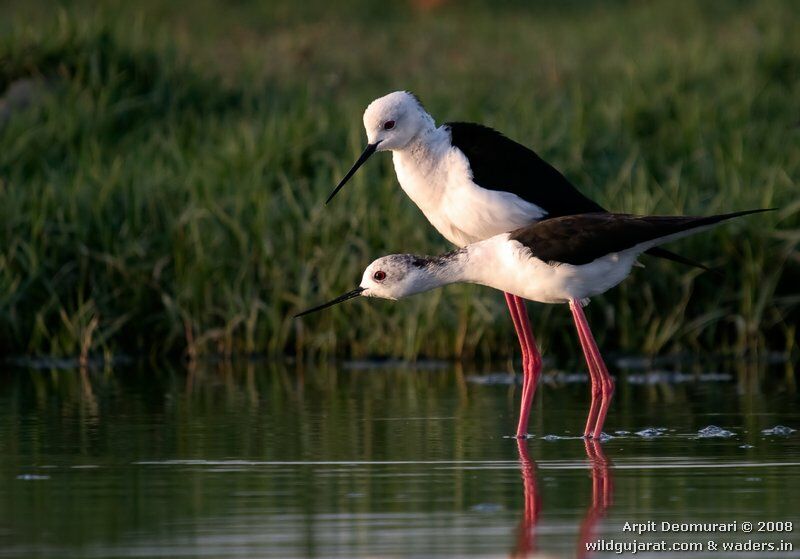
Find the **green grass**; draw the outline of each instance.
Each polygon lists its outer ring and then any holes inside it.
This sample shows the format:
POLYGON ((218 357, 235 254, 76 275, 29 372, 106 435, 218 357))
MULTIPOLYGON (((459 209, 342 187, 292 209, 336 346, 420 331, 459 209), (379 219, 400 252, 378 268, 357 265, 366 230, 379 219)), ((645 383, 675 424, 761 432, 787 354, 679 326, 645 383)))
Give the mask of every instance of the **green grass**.
MULTIPOLYGON (((723 279, 651 258, 618 288, 594 300, 587 312, 604 349, 640 353, 796 350, 800 275, 800 35, 800 16, 793 2, 646 2, 507 4, 499 10, 481 2, 455 3, 430 12, 397 2, 384 10, 360 0, 333 8, 324 3, 240 2, 216 10, 212 2, 163 4, 154 0, 142 3, 76 3, 56 13, 43 2, 12 2, 0 8, 0 91, 25 78, 37 83, 30 105, 0 120, 0 352, 37 355, 228 353, 496 357, 517 351, 501 295, 475 286, 453 287, 400 302, 356 301, 300 321, 291 314, 355 286, 366 263, 388 252, 438 253, 449 248, 397 186, 388 155, 377 155, 328 208, 322 202, 363 146, 361 111, 371 99, 398 88, 415 90, 438 120, 476 120, 493 126, 535 149, 608 209, 635 213, 702 214, 775 206, 779 212, 744 219, 670 246, 674 251, 723 269, 723 279)), ((577 346, 566 307, 532 305, 533 328, 548 355, 567 358, 577 346)))

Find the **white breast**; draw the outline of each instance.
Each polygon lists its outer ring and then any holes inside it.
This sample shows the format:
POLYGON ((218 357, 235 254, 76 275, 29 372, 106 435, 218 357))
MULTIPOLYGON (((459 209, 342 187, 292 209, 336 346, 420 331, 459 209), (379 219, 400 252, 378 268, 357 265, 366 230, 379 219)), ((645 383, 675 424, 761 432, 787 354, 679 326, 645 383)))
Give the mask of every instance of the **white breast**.
POLYGON ((456 245, 462 246, 522 227, 540 219, 545 215, 545 211, 511 193, 483 189, 472 181, 467 159, 459 149, 450 146, 449 140, 426 146, 425 152, 411 150, 393 151, 393 162, 400 185, 440 234, 456 245))

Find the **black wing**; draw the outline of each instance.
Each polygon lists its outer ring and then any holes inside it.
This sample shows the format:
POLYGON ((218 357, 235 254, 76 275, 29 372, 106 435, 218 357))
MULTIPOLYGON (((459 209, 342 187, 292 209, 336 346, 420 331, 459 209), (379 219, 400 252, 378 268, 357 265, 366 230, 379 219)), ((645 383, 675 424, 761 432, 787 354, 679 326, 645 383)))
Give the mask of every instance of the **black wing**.
POLYGON ((602 207, 584 195, 576 188, 557 170, 542 159, 532 150, 506 137, 492 128, 472 123, 454 122, 446 124, 450 131, 452 144, 463 152, 469 161, 474 182, 485 189, 510 192, 546 211, 548 218, 583 213, 605 211, 602 207))
MULTIPOLYGON (((450 129, 452 144, 463 152, 469 161, 475 183, 486 189, 511 192, 523 199, 538 206, 547 212, 547 219, 577 214, 605 211, 603 207, 584 195, 557 170, 542 159, 532 150, 508 138, 494 129, 476 123, 453 122, 444 124, 450 129)), ((647 251, 649 255, 708 270, 706 266, 659 247, 655 247, 647 251)))
POLYGON ((529 248, 534 256, 547 263, 580 265, 589 263, 603 256, 625 250, 642 243, 697 228, 715 224, 721 221, 744 215, 769 210, 760 209, 703 217, 681 216, 637 216, 626 214, 594 213, 548 219, 512 232, 510 238, 519 242, 529 248))

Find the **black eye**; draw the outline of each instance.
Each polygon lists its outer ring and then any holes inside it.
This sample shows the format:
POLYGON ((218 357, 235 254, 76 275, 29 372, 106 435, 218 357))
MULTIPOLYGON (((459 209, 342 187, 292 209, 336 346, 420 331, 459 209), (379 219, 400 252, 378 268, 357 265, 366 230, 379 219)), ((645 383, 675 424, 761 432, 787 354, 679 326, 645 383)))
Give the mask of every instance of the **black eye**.
POLYGON ((386 277, 386 273, 383 271, 379 270, 373 273, 373 279, 377 281, 383 281, 386 277))
POLYGON ((389 120, 384 123, 383 127, 385 130, 389 130, 393 129, 395 125, 395 121, 393 120, 389 120))

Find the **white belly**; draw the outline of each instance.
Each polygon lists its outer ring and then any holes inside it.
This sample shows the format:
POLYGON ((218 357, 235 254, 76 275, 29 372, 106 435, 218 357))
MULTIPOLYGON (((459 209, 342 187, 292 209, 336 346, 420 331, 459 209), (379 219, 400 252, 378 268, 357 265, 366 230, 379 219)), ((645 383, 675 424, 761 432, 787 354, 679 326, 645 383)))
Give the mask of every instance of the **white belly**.
POLYGON ((544 303, 563 303, 573 299, 582 300, 604 292, 618 284, 627 277, 640 251, 633 249, 611 254, 584 265, 573 265, 567 264, 551 265, 530 256, 530 252, 518 242, 508 240, 508 235, 503 234, 474 245, 469 249, 470 257, 482 264, 470 271, 471 281, 510 293, 529 300, 544 303))
POLYGON ((393 158, 396 173, 401 186, 430 222, 446 239, 460 247, 527 225, 544 217, 545 213, 542 209, 510 193, 484 189, 476 185, 470 178, 467 160, 459 150, 449 149, 440 157, 435 159, 435 163, 425 168, 407 154, 394 151, 393 158))

